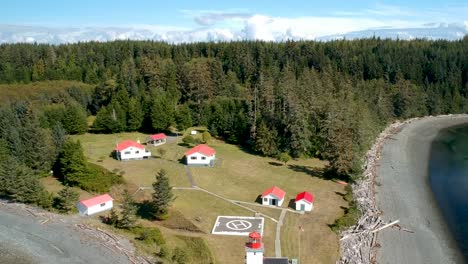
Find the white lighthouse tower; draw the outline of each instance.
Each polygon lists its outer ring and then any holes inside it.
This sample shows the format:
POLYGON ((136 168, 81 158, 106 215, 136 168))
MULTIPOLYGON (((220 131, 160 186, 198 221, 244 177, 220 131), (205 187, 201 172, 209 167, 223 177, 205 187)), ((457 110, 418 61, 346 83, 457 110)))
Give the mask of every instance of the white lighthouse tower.
POLYGON ((261 234, 255 231, 249 234, 249 242, 246 243, 246 248, 245 246, 246 252, 246 264, 263 264, 264 262, 264 248, 263 244, 261 240, 261 234))

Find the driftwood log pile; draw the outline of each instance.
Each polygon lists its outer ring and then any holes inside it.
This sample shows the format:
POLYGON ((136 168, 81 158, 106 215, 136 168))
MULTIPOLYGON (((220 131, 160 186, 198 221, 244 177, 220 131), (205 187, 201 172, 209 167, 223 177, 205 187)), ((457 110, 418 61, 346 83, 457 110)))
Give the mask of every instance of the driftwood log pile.
POLYGON ((375 253, 377 232, 383 229, 398 224, 398 220, 388 223, 383 221, 381 217, 381 213, 376 204, 374 187, 376 183, 377 169, 385 140, 389 138, 400 131, 404 125, 414 120, 414 118, 404 122, 396 122, 387 127, 379 136, 371 149, 367 152, 364 167, 363 177, 359 180, 352 184, 354 198, 362 214, 357 224, 342 232, 340 240, 341 258, 337 263, 345 264, 352 263, 375 263, 375 253))

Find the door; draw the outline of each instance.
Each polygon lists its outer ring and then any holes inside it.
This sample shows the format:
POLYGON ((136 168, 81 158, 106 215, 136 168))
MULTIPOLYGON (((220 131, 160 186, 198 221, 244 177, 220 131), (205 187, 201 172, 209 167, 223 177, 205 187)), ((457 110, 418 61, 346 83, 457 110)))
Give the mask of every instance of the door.
POLYGON ((271 203, 272 205, 276 205, 277 201, 276 199, 271 199, 271 203))
POLYGON ((299 210, 304 211, 305 211, 305 205, 303 204, 302 203, 300 208, 302 208, 299 210))

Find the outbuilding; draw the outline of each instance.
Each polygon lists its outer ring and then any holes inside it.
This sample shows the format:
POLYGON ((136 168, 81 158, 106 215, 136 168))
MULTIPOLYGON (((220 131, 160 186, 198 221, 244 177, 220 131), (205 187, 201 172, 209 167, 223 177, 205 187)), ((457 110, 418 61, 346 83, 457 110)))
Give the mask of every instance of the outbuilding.
POLYGON ((121 160, 139 159, 143 159, 151 157, 151 152, 147 150, 146 150, 144 146, 138 143, 131 140, 125 140, 116 146, 115 151, 115 155, 116 159, 121 160))
POLYGON ((311 193, 307 192, 302 192, 297 195, 295 199, 295 207, 297 211, 312 211, 314 206, 314 197, 311 193))
POLYGON ((262 204, 265 205, 281 206, 283 204, 286 192, 276 186, 270 188, 263 192, 261 196, 262 200, 262 204))
POLYGON ((163 133, 159 133, 157 134, 156 134, 149 136, 146 143, 154 146, 158 146, 166 143, 167 136, 163 133))
POLYGON ((216 156, 216 151, 212 148, 208 146, 205 144, 201 144, 189 150, 185 153, 186 163, 187 165, 200 166, 213 166, 215 161, 216 156))
POLYGON ((79 214, 88 216, 91 215, 108 210, 112 209, 113 207, 113 198, 108 194, 104 194, 92 198, 83 200, 78 202, 77 204, 77 208, 79 212, 79 214))

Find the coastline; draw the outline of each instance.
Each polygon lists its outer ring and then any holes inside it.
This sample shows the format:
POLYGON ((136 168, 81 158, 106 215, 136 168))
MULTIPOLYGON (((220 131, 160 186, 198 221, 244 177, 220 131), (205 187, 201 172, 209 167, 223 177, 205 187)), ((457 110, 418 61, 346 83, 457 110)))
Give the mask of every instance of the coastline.
POLYGON ((428 171, 429 159, 432 142, 441 131, 447 128, 468 123, 468 115, 450 115, 448 116, 429 117, 407 120, 401 127, 401 131, 388 138, 384 142, 377 170, 375 189, 376 204, 381 212, 383 221, 400 220, 400 226, 413 232, 407 232, 392 228, 388 228, 379 232, 376 241, 380 247, 376 252, 376 263, 463 263, 464 261, 458 248, 452 236, 434 196, 429 182, 428 171))

